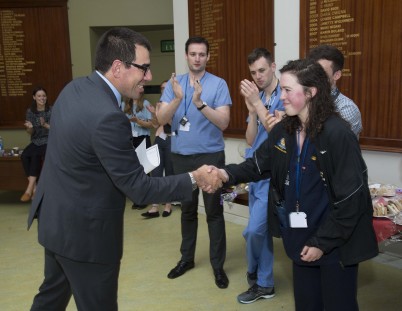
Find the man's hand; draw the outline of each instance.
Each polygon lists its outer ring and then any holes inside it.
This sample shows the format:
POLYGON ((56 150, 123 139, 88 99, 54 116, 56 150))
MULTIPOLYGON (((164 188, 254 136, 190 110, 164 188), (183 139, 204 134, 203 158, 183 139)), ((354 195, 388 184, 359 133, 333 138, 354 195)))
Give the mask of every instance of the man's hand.
POLYGON ((256 84, 246 79, 245 79, 240 82, 240 91, 241 95, 245 98, 247 105, 247 102, 252 105, 256 106, 260 100, 261 102, 259 95, 259 90, 256 84))
POLYGON ((201 106, 202 105, 202 101, 200 97, 202 92, 202 86, 199 80, 195 80, 194 76, 193 78, 194 82, 194 91, 193 95, 192 100, 194 104, 197 108, 201 106))
POLYGON ((218 169, 213 166, 203 165, 195 171, 192 172, 194 178, 199 188, 200 188, 204 191, 209 193, 213 193, 218 189, 222 187, 222 173, 218 169))
POLYGON ((172 73, 171 77, 171 81, 172 87, 175 97, 178 101, 179 102, 182 100, 183 96, 183 92, 180 84, 176 78, 176 74, 174 73, 172 73))
POLYGON ((270 132, 275 125, 280 122, 285 114, 285 113, 286 112, 282 111, 275 110, 275 115, 267 113, 265 117, 265 122, 263 122, 264 128, 265 128, 267 132, 270 132))

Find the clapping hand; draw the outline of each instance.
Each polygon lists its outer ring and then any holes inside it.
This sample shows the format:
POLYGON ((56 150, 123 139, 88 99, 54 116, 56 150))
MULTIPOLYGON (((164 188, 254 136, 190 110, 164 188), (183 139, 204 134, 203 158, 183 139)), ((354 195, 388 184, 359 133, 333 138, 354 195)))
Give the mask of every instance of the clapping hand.
POLYGON ((275 125, 280 122, 285 114, 285 112, 283 111, 275 110, 275 114, 271 114, 267 113, 265 117, 264 127, 269 133, 275 125))
POLYGON ((28 129, 32 129, 33 127, 32 123, 30 121, 26 120, 24 124, 24 126, 28 129))
POLYGON ((203 102, 201 100, 202 86, 199 80, 195 80, 195 77, 193 77, 194 85, 194 91, 192 99, 193 102, 197 107, 201 105, 199 104, 203 102))
POLYGON ((173 91, 176 98, 181 101, 181 100, 183 97, 183 92, 180 84, 176 78, 176 74, 174 73, 172 73, 171 78, 171 82, 173 91))
POLYGON ((47 123, 46 122, 44 118, 42 117, 40 117, 40 122, 41 126, 47 129, 51 128, 49 127, 51 126, 47 123))
POLYGON ((252 82, 246 79, 245 79, 240 82, 240 92, 241 94, 245 99, 247 107, 250 110, 250 108, 254 111, 249 111, 253 113, 256 109, 252 107, 256 105, 260 102, 259 91, 259 90, 255 82, 252 82))

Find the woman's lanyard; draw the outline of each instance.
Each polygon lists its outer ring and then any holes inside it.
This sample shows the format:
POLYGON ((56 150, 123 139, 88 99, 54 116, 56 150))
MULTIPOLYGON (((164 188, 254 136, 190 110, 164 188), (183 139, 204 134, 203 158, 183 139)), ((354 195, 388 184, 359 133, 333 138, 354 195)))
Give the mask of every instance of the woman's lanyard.
POLYGON ((297 134, 297 157, 296 178, 296 212, 300 212, 299 211, 300 189, 302 177, 302 173, 301 171, 303 167, 305 160, 309 142, 309 138, 308 137, 305 141, 305 148, 302 156, 302 160, 300 157, 302 149, 300 145, 300 132, 298 129, 297 134))

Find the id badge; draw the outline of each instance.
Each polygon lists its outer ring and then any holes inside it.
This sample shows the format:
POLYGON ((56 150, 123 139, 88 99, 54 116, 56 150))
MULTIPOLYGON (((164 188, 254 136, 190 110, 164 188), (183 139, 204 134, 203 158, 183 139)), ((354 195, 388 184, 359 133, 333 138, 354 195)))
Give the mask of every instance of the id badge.
POLYGON ((303 212, 293 212, 289 214, 289 219, 290 227, 293 228, 307 228, 307 217, 305 213, 303 212))
POLYGON ((190 131, 190 122, 186 122, 185 125, 180 124, 179 129, 181 131, 186 131, 186 132, 190 131))
POLYGON ((179 120, 180 125, 185 126, 188 121, 188 118, 185 116, 184 115, 180 121, 179 120))

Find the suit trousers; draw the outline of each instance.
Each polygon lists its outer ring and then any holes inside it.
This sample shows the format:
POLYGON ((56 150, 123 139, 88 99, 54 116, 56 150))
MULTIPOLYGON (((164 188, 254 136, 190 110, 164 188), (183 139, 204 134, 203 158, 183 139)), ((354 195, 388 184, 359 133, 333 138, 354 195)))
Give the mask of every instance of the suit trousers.
POLYGON ((357 294, 357 287, 358 265, 346 266, 342 267, 340 263, 316 266, 304 266, 293 263, 293 278, 295 302, 295 311, 340 311, 358 311, 357 294))
MULTIPOLYGON (((203 197, 210 241, 210 262, 214 270, 223 268, 226 255, 226 242, 225 223, 223 213, 223 206, 221 203, 221 191, 217 190, 214 194, 210 194, 203 192, 203 197)), ((193 193, 192 201, 186 202, 181 202, 181 225, 182 241, 180 250, 182 255, 181 260, 188 262, 194 261, 196 246, 198 223, 198 205, 199 189, 196 189, 193 193)), ((195 170, 204 164, 213 165, 220 168, 224 166, 225 162, 225 156, 223 151, 215 153, 187 155, 183 155, 172 153, 173 166, 175 174, 189 172, 195 170)))
POLYGON ((78 311, 91 311, 95 310, 104 311, 118 311, 117 299, 118 278, 120 267, 120 263, 112 264, 100 264, 84 262, 78 262, 58 255, 45 248, 45 278, 39 289, 39 293, 34 298, 31 311, 64 311, 73 295, 78 311))

